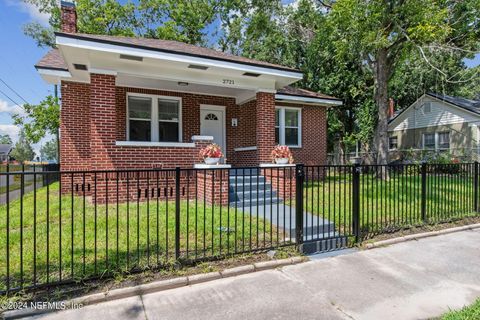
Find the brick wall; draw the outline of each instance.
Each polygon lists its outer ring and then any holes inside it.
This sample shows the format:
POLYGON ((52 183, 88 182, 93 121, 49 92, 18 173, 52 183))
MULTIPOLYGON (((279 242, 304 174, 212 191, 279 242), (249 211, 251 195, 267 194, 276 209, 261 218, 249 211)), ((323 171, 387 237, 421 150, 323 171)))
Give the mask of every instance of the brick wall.
POLYGON ((275 145, 275 96, 273 93, 259 92, 256 95, 256 118, 262 120, 256 122, 256 135, 257 157, 258 163, 267 163, 271 162, 270 156, 271 152, 275 145))
MULTIPOLYGON (((115 77, 107 75, 92 75, 92 85, 62 81, 61 138, 61 158, 62 168, 69 170, 147 168, 172 168, 178 165, 182 167, 191 167, 193 163, 199 162, 197 148, 172 148, 116 146, 114 142, 126 140, 126 93, 131 92, 182 97, 182 114, 183 142, 191 142, 191 136, 200 134, 200 104, 223 105, 227 107, 226 123, 227 141, 226 159, 228 163, 237 166, 251 166, 270 162, 270 152, 274 145, 274 96, 270 93, 257 93, 258 103, 254 100, 238 106, 233 98, 135 88, 115 87, 115 77), (257 146, 258 150, 234 152, 233 148, 257 146), (238 118, 238 127, 231 127, 231 118, 238 118), (257 122, 257 118, 263 120, 257 122)), ((292 150, 296 163, 312 164, 324 164, 326 160, 326 107, 302 105, 302 148, 292 150)), ((299 107, 298 103, 289 105, 299 107)))
MULTIPOLYGON (((127 93, 139 93, 166 96, 178 97, 182 98, 182 138, 183 142, 191 142, 191 137, 195 135, 200 135, 200 105, 204 104, 226 106, 226 135, 227 150, 224 150, 227 160, 233 157, 233 150, 236 146, 235 133, 235 129, 230 126, 231 118, 236 117, 237 109, 234 98, 175 92, 159 90, 119 87, 116 89, 116 108, 117 112, 116 129, 116 137, 118 141, 126 141, 126 99, 127 93)), ((112 159, 117 166, 128 166, 128 160, 132 160, 133 164, 131 167, 137 167, 143 163, 148 167, 155 167, 172 168, 177 166, 186 167, 190 167, 195 163, 199 163, 198 154, 198 150, 193 151, 185 150, 190 148, 169 148, 147 147, 117 147, 115 154, 112 159)))
POLYGON ((306 165, 321 165, 326 164, 327 146, 327 127, 326 108, 318 106, 302 106, 302 148, 291 148, 295 162, 296 163, 302 163, 306 165))
POLYGON ((90 85, 81 83, 62 81, 61 85, 62 105, 60 119, 60 160, 63 170, 88 170, 91 168, 90 161, 90 85))
MULTIPOLYGON (((236 117, 238 120, 238 126, 230 131, 235 135, 233 137, 235 148, 256 146, 256 125, 257 121, 256 114, 256 99, 235 107, 236 111, 232 117, 236 117)), ((257 158, 257 151, 253 150, 248 151, 234 151, 232 156, 230 159, 232 164, 236 166, 253 166, 258 165, 257 158)))
POLYGON ((116 90, 115 83, 115 76, 98 74, 91 74, 90 95, 90 132, 91 162, 92 168, 100 170, 107 169, 111 169, 115 168, 113 158, 113 154, 115 151, 116 133, 116 104, 115 94, 116 90))

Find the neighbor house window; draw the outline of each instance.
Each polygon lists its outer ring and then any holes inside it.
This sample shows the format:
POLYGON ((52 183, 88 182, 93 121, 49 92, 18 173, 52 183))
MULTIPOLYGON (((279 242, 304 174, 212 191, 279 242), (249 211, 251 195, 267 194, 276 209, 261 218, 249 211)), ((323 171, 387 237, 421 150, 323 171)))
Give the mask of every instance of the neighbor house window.
POLYGON ((392 150, 396 150, 398 146, 398 137, 394 136, 393 136, 389 138, 389 149, 392 150))
POLYGON ((437 133, 432 133, 424 134, 423 137, 423 141, 424 149, 435 150, 446 150, 450 149, 450 132, 441 132, 437 133))
POLYGON ((438 149, 444 149, 442 150, 448 149, 446 150, 450 149, 450 132, 441 132, 437 134, 438 136, 438 149))
POLYGON ((174 142, 181 142, 181 99, 173 97, 164 97, 149 95, 129 94, 127 99, 128 119, 128 127, 127 132, 128 136, 128 140, 133 141, 174 142))
POLYGON ((275 140, 276 144, 285 145, 295 147, 301 147, 301 109, 297 108, 281 107, 276 107, 275 118, 275 140))
POLYGON ((426 133, 424 134, 423 135, 423 148, 425 149, 434 150, 436 146, 435 141, 435 134, 433 133, 426 133))

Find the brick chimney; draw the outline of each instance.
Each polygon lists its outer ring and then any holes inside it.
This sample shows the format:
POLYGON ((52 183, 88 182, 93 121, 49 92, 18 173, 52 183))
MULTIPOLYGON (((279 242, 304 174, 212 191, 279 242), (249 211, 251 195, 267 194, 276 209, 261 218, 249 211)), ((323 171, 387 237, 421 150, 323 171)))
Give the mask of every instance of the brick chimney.
POLYGON ((389 98, 389 99, 388 116, 390 120, 394 115, 395 113, 394 107, 394 103, 395 104, 393 99, 391 98, 389 98))
POLYGON ((75 3, 72 1, 61 1, 61 31, 67 33, 76 33, 77 31, 77 16, 75 3))

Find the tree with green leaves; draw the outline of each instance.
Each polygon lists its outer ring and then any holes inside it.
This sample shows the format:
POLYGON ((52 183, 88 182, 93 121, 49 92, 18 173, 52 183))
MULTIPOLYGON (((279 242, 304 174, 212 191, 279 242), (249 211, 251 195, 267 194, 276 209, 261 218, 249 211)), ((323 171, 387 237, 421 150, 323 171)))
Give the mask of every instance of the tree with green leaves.
MULTIPOLYGON (((139 36, 170 40, 175 40, 198 45, 213 45, 209 41, 213 35, 208 32, 210 26, 219 19, 229 16, 229 12, 234 10, 243 2, 239 0, 140 0, 123 4, 115 0, 76 0, 77 26, 79 33, 97 34, 123 36, 139 36)), ((24 33, 33 38, 40 47, 55 47, 54 31, 59 31, 61 26, 60 9, 57 0, 22 0, 25 2, 35 6, 39 11, 50 15, 49 26, 45 27, 35 22, 24 25, 24 33)))
POLYGON ((446 73, 433 64, 429 56, 429 52, 435 54, 443 50, 448 50, 452 52, 464 52, 472 54, 479 46, 478 38, 479 32, 478 14, 480 10, 480 3, 475 0, 467 0, 460 2, 452 0, 437 1, 433 0, 391 0, 387 1, 377 0, 372 1, 338 0, 331 7, 329 17, 334 27, 333 31, 336 36, 335 45, 337 54, 350 60, 353 56, 364 64, 366 68, 370 68, 374 81, 374 100, 377 107, 378 117, 376 123, 374 142, 378 164, 386 164, 388 160, 388 101, 390 97, 389 84, 396 70, 407 57, 411 57, 414 53, 418 53, 430 67, 441 73, 446 73))
MULTIPOLYGON (((138 18, 137 6, 133 3, 129 2, 123 5, 115 0, 77 0, 76 3, 78 20, 77 22, 78 32, 84 33, 113 35, 132 36, 141 34, 142 27, 142 23, 138 18)), ((55 47, 55 40, 54 31, 60 31, 61 21, 61 11, 57 0, 24 0, 22 1, 34 6, 41 12, 49 15, 49 26, 45 27, 37 22, 33 22, 29 23, 24 26, 24 33, 34 39, 40 47, 55 47)))
POLYGON ((12 144, 12 140, 10 136, 7 134, 3 135, 0 135, 0 144, 10 144, 10 145, 12 144))
POLYGON ((27 140, 33 143, 37 143, 48 134, 56 136, 57 144, 58 146, 58 140, 60 121, 60 107, 58 99, 56 97, 49 95, 37 105, 29 104, 22 105, 26 115, 13 115, 14 124, 22 127, 22 133, 27 140))
POLYGON ((30 141, 27 139, 25 134, 23 130, 22 130, 19 135, 19 139, 14 146, 13 150, 11 151, 10 156, 20 163, 24 163, 26 161, 31 161, 35 158, 35 153, 31 145, 30 141))
POLYGON ((40 149, 41 160, 44 161, 51 161, 58 162, 57 140, 51 140, 42 145, 40 149))

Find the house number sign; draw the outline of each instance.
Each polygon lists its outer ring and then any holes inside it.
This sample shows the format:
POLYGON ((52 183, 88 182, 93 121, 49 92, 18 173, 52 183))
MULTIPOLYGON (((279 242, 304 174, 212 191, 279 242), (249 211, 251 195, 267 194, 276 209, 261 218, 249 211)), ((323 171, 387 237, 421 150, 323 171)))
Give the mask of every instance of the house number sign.
POLYGON ((234 85, 235 83, 235 81, 231 79, 223 79, 222 82, 223 80, 223 84, 234 85))

